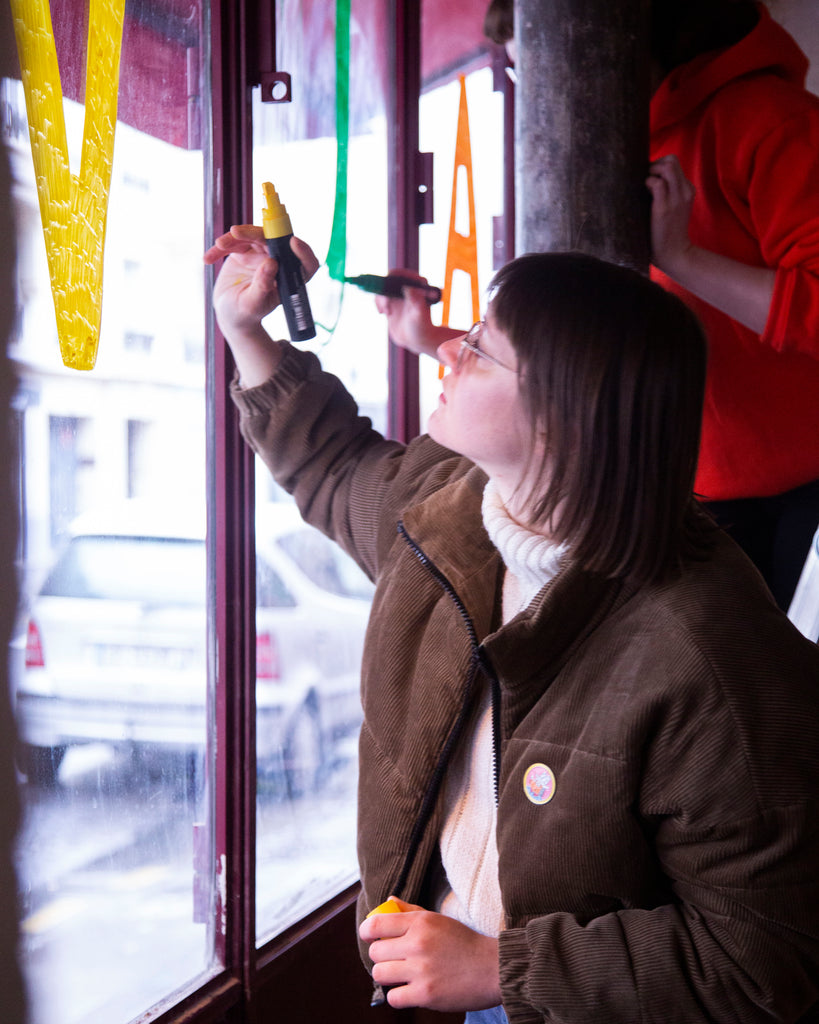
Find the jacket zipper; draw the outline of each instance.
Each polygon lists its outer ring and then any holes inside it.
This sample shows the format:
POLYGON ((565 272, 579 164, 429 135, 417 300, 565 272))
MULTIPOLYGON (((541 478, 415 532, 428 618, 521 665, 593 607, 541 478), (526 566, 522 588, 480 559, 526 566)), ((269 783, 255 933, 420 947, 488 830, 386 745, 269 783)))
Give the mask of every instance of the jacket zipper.
POLYGON ((493 763, 495 801, 497 806, 499 790, 500 738, 500 684, 493 666, 479 640, 471 618, 453 585, 408 533, 402 521, 398 521, 398 531, 420 562, 452 600, 464 623, 470 642, 472 653, 469 670, 464 688, 464 696, 459 714, 440 753, 410 837, 408 850, 397 882, 391 892, 400 897, 403 890, 439 793, 451 755, 462 734, 465 723, 471 710, 471 698, 479 671, 483 672, 490 682, 492 703, 493 763))

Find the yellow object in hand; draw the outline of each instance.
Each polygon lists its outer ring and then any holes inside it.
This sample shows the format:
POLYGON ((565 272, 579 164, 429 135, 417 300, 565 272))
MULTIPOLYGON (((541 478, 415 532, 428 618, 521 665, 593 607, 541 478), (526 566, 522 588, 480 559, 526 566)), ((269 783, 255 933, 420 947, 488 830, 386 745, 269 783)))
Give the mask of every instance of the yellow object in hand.
POLYGON ((70 173, 59 69, 48 0, 10 0, 25 93, 35 173, 62 358, 66 366, 89 371, 96 361, 101 314, 103 254, 112 165, 125 0, 90 0, 86 66, 85 117, 80 175, 70 173))
POLYGON ((399 913, 403 910, 393 898, 389 898, 367 914, 367 918, 378 914, 389 913, 399 913))

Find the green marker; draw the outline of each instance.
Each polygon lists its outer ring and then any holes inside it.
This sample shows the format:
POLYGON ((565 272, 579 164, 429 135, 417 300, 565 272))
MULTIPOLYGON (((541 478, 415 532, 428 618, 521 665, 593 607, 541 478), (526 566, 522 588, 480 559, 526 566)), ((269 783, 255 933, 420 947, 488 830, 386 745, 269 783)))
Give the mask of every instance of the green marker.
POLYGON ((345 282, 353 284, 365 291, 380 295, 399 298, 403 297, 403 287, 411 287, 424 290, 426 302, 431 305, 440 301, 442 293, 440 288, 425 283, 416 279, 393 274, 385 276, 370 274, 365 274, 356 276, 343 278, 345 282))

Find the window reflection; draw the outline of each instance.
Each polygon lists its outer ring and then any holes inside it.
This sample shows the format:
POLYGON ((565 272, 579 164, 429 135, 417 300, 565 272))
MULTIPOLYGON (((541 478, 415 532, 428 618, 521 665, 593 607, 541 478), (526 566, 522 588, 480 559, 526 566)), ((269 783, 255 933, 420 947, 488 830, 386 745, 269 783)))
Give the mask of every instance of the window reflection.
POLYGON ((357 878, 354 837, 357 736, 361 721, 359 669, 373 586, 355 563, 325 537, 302 522, 293 503, 280 495, 278 500, 259 504, 256 516, 257 579, 256 650, 257 689, 257 912, 260 916, 259 929, 268 934, 284 929, 357 878))
MULTIPOLYGON (((298 605, 290 634, 266 625, 263 597, 257 594, 257 751, 258 755, 256 916, 258 941, 281 931, 358 879, 355 837, 358 731, 361 720, 359 664, 373 587, 356 565, 322 535, 301 525, 293 505, 276 489, 263 466, 257 474, 256 558, 288 566, 281 574, 298 605), (289 693, 285 724, 278 734, 272 728, 269 704, 289 693), (280 663, 281 682, 264 682, 260 667, 280 663)), ((285 104, 260 103, 260 90, 254 90, 254 175, 257 218, 261 215, 262 182, 271 181, 287 208, 295 233, 309 242, 323 265, 307 286, 318 335, 308 346, 317 352, 325 368, 340 376, 377 429, 386 429, 388 335, 372 296, 330 278, 326 262, 338 203, 346 203, 346 274, 387 273, 387 147, 386 100, 387 6, 375 0, 354 0, 350 5, 349 102, 346 180, 337 177, 335 11, 333 4, 309 5, 277 0, 277 66, 293 74, 293 101, 285 104)), ((274 337, 286 337, 284 317, 276 310, 265 325, 274 337)))
POLYGON ((373 593, 373 586, 356 565, 340 548, 331 544, 314 531, 295 530, 278 537, 277 544, 285 553, 312 582, 325 591, 336 595, 370 600, 373 593))

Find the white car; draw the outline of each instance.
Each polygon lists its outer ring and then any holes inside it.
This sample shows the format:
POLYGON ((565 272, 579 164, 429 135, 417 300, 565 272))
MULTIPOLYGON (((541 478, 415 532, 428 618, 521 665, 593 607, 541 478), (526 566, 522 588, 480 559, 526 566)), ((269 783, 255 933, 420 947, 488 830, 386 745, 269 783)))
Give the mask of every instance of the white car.
MULTIPOLYGON (((180 750, 201 749, 205 742, 208 681, 206 537, 190 517, 132 502, 114 512, 82 517, 32 603, 26 634, 24 664, 15 672, 14 691, 23 770, 33 782, 53 783, 66 748, 74 744, 100 741, 118 746, 151 745, 180 750)), ((354 732, 360 723, 359 665, 373 587, 361 571, 334 543, 301 522, 293 505, 270 504, 257 516, 256 645, 257 756, 260 769, 285 770, 292 785, 303 786, 327 762, 338 739, 354 732)))

